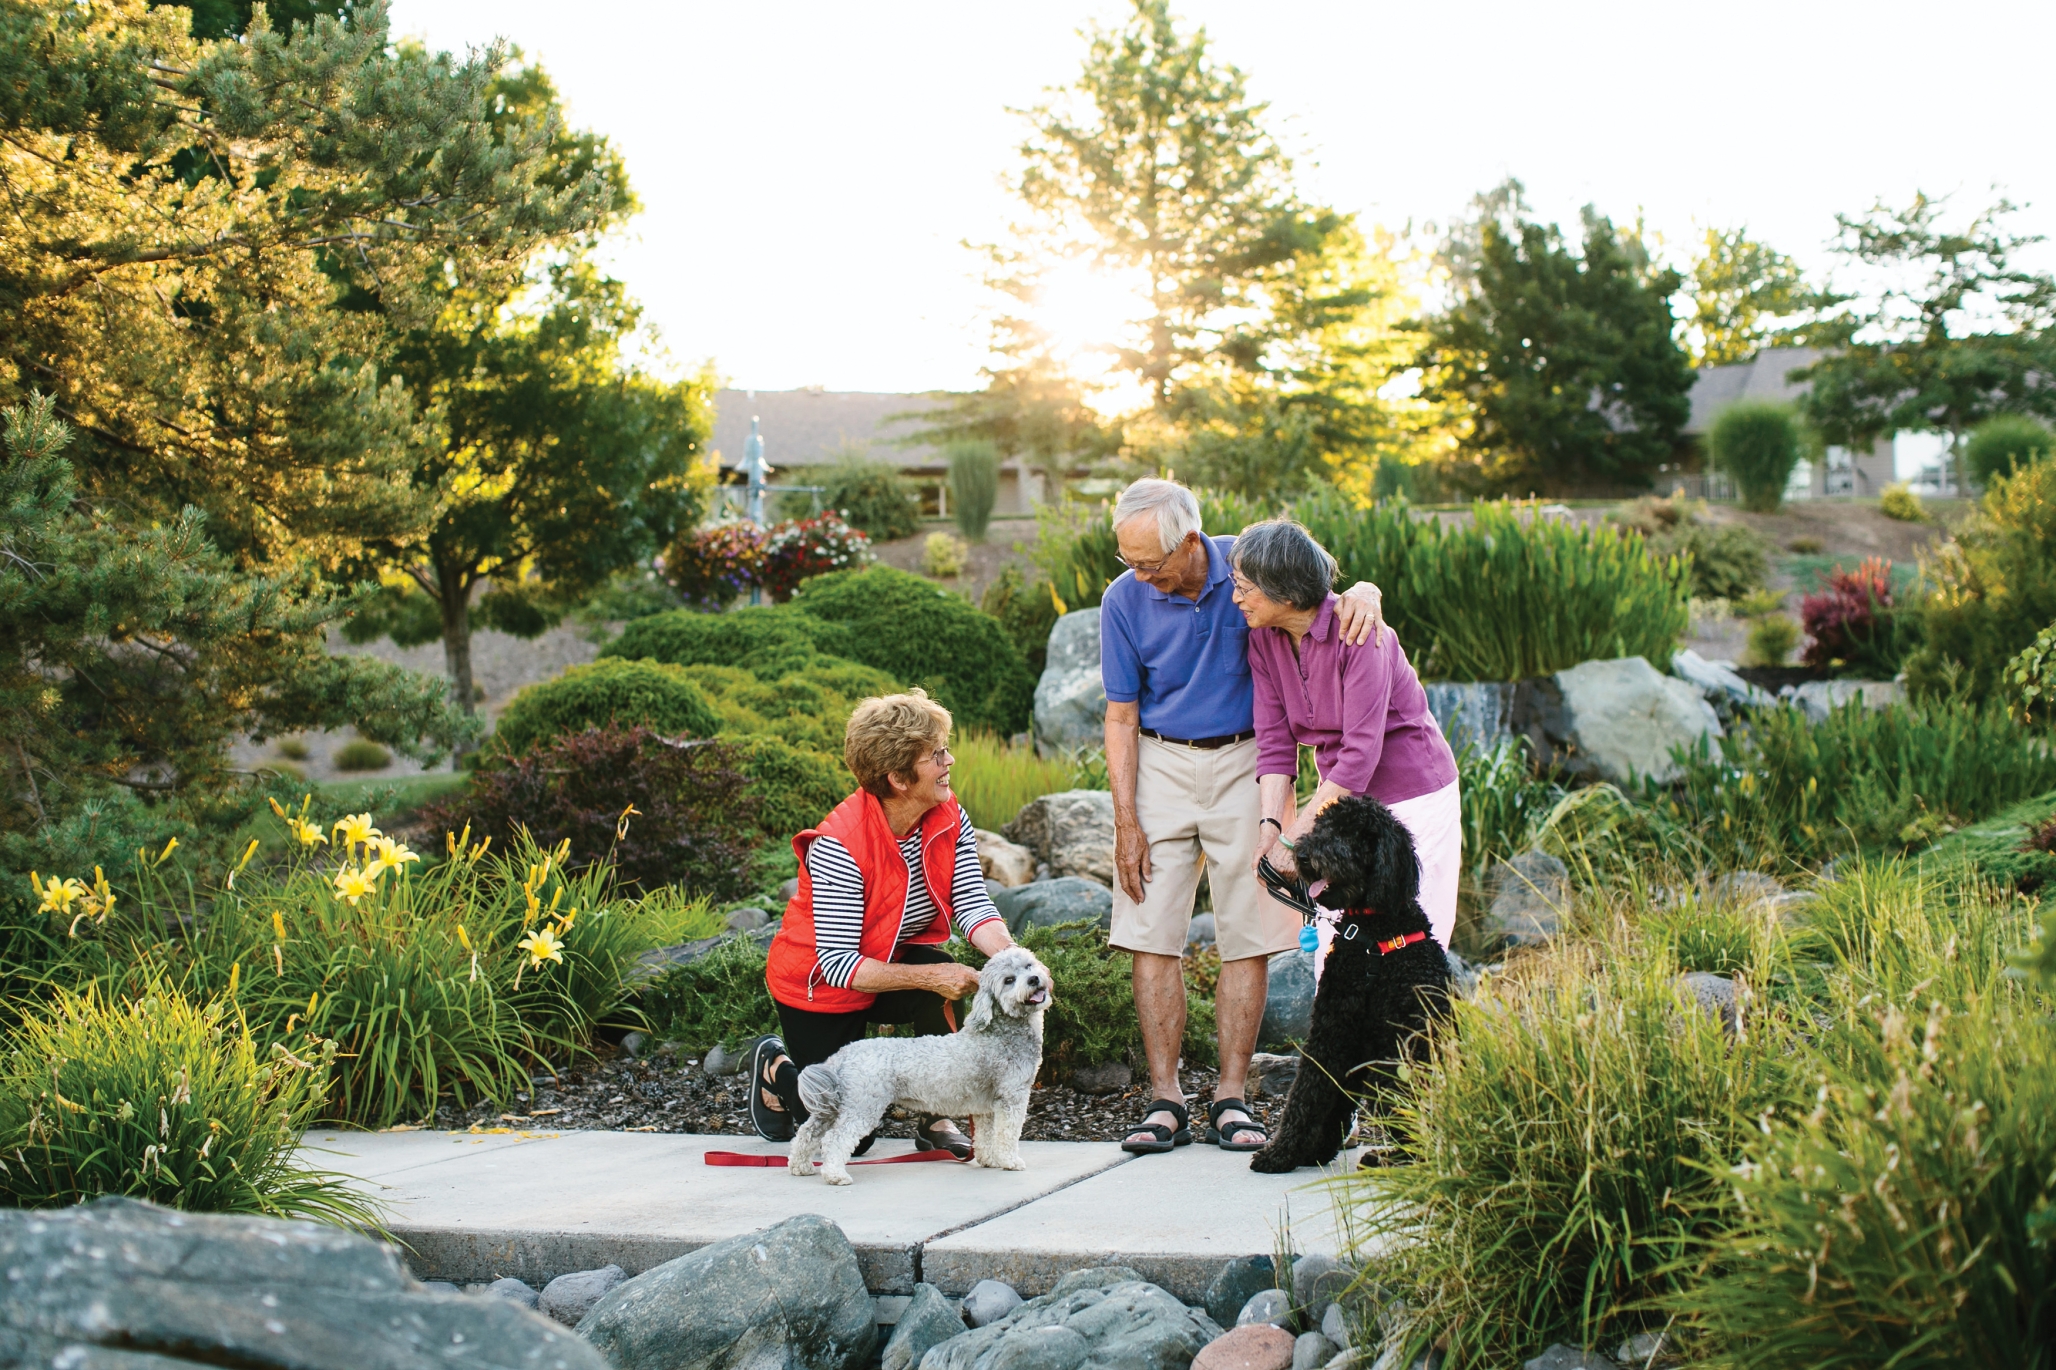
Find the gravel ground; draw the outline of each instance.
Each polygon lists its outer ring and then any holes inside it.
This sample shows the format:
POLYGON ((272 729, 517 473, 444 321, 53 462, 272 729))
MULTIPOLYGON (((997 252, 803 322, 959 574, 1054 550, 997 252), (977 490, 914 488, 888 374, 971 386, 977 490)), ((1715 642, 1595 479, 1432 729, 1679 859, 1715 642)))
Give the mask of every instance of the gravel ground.
MULTIPOLYGON (((540 1082, 528 1095, 519 1095, 507 1106, 481 1104, 465 1111, 446 1104, 437 1114, 436 1126, 448 1129, 590 1130, 595 1129, 754 1136, 749 1122, 746 1077, 740 1073, 709 1078, 695 1059, 664 1056, 634 1060, 609 1047, 606 1054, 540 1082)), ((1039 1086, 1031 1097, 1025 1140, 1116 1141, 1139 1121, 1151 1096, 1144 1083, 1106 1095, 1086 1095, 1066 1085, 1039 1086)), ((1186 1087, 1195 1124, 1203 1125, 1205 1103, 1212 1099, 1216 1073, 1205 1068, 1185 1071, 1186 1087)), ((884 1136, 912 1138, 912 1119, 888 1119, 884 1136)), ((1252 1101, 1260 1116, 1278 1101, 1252 1101)))

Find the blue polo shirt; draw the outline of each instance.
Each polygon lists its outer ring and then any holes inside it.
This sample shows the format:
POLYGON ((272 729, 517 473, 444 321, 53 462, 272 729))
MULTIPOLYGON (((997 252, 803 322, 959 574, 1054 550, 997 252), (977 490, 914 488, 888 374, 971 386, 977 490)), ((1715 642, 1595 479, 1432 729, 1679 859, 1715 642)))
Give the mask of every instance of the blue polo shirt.
POLYGON ((1138 702, 1141 726, 1178 739, 1196 739, 1239 734, 1253 727, 1253 684, 1247 657, 1247 624, 1234 602, 1230 555, 1235 538, 1222 536, 1202 540, 1208 549, 1209 573, 1197 601, 1164 593, 1125 571, 1103 594, 1100 629, 1103 689, 1109 702, 1138 702))

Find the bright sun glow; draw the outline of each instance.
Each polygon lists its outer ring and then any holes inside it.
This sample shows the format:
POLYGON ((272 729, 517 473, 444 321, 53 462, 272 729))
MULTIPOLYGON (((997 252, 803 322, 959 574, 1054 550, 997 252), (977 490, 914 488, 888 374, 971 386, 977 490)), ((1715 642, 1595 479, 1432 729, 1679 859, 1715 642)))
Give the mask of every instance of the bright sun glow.
POLYGON ((1033 319, 1048 335, 1054 355, 1089 389, 1088 404, 1103 414, 1130 412, 1151 402, 1147 390, 1129 374, 1116 369, 1112 348, 1139 345, 1143 339, 1139 320, 1147 316, 1146 283, 1138 275, 1108 273, 1080 260, 1068 260, 1048 270, 1041 277, 1033 308, 1033 319))

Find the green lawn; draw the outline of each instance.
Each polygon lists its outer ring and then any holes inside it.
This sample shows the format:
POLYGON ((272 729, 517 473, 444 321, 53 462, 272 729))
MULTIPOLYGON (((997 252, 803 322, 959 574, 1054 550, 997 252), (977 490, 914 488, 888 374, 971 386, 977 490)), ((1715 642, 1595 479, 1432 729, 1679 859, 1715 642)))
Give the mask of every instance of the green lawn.
POLYGON ((349 811, 369 810, 383 819, 414 810, 433 799, 463 787, 469 780, 469 775, 458 773, 429 773, 389 779, 368 779, 325 782, 314 787, 323 803, 349 811))

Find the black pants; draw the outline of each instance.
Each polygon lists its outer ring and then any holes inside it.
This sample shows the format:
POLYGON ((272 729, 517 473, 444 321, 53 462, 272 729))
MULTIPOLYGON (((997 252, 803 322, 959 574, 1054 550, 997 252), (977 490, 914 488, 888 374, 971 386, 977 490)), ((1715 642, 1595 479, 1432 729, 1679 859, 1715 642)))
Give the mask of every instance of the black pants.
MULTIPOLYGON (((861 1039, 870 1024, 913 1025, 917 1035, 943 1035, 956 1031, 956 1020, 949 1001, 933 991, 906 989, 879 993, 868 1008, 845 1012, 820 1012, 777 1003, 786 1053, 792 1064, 778 1071, 774 1091, 796 1123, 806 1122, 808 1114, 798 1095, 797 1080, 799 1069, 825 1061, 844 1046, 861 1039)), ((948 963, 955 959, 939 947, 919 944, 902 947, 894 963, 923 965, 948 963)))

